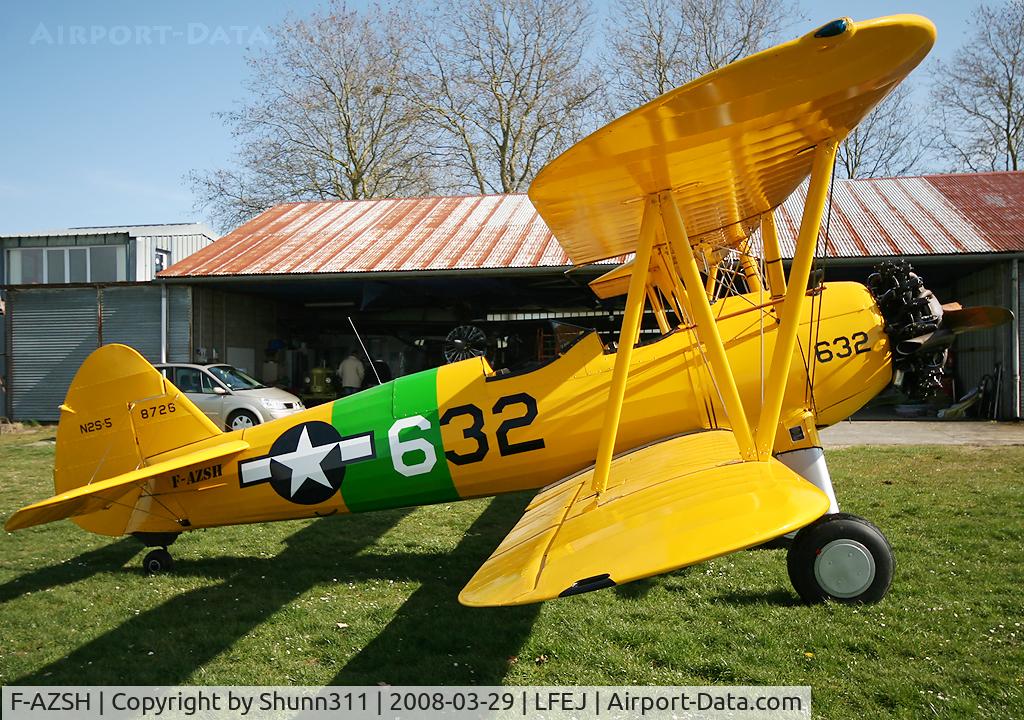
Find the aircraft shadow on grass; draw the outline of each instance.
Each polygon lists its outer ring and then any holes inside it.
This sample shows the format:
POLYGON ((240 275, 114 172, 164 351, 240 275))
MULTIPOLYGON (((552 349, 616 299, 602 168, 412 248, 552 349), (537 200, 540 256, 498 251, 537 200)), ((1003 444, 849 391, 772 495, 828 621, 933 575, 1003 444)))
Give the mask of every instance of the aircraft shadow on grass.
POLYGON ((392 685, 433 684, 500 684, 509 667, 509 659, 517 654, 529 635, 540 610, 540 604, 492 608, 470 608, 459 604, 456 594, 521 515, 530 498, 528 494, 497 496, 466 532, 455 550, 441 557, 437 566, 429 555, 420 561, 423 566, 422 584, 405 602, 382 632, 349 661, 329 684, 336 685, 372 685, 383 682, 392 685), (492 648, 482 664, 474 666, 464 660, 482 641, 492 648))
POLYGON ((6 583, 0 585, 0 603, 7 602, 29 593, 42 591, 50 588, 67 585, 87 579, 93 575, 121 567, 137 554, 139 549, 138 542, 130 538, 123 538, 93 550, 88 551, 57 565, 43 567, 21 575, 6 583))
MULTIPOLYGON (((516 654, 529 635, 540 606, 473 610, 458 605, 457 592, 520 516, 528 498, 519 494, 495 498, 476 520, 453 551, 440 554, 373 554, 371 546, 410 511, 388 511, 312 523, 287 538, 287 548, 273 558, 213 558, 179 562, 173 573, 220 577, 220 583, 183 593, 152 609, 144 611, 52 663, 11 682, 22 685, 103 684, 163 685, 204 681, 197 671, 321 581, 336 578, 339 583, 384 579, 417 581, 421 585, 404 603, 386 627, 345 665, 330 684, 427 684, 460 683, 499 684, 508 668, 508 658, 516 654), (465 659, 482 636, 493 650, 484 665, 471 666, 465 659)), ((104 558, 124 561, 139 548, 131 540, 79 556, 62 575, 60 567, 38 572, 0 587, 0 598, 84 578, 90 573, 76 570, 82 557, 90 560, 84 566, 95 573, 104 558)), ((260 683, 260 677, 238 677, 237 683, 260 683)))

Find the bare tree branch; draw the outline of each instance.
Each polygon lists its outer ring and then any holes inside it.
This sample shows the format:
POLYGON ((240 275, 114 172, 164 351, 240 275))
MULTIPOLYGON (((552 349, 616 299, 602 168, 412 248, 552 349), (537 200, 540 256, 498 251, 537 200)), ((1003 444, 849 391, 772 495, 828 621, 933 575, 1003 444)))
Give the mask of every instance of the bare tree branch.
POLYGON ((801 16, 795 4, 785 0, 619 0, 616 9, 610 13, 606 30, 610 51, 603 64, 609 69, 609 90, 613 115, 637 106, 689 81, 775 43, 801 16))
POLYGON ((398 12, 372 7, 363 13, 348 9, 341 0, 333 0, 326 9, 301 20, 289 19, 271 31, 272 47, 250 59, 249 98, 223 117, 240 143, 234 168, 192 172, 189 177, 199 204, 209 209, 220 228, 233 227, 274 204, 297 200, 354 199, 428 193, 434 188, 427 151, 420 139, 418 112, 409 100, 408 77, 411 33, 398 12))
POLYGON ((979 5, 973 13, 973 34, 948 63, 938 63, 933 71, 932 99, 939 111, 937 126, 948 169, 975 171, 1020 169, 1022 144, 1024 140, 1024 11, 1024 0, 1011 0, 999 6, 979 5))
POLYGON ((587 0, 484 0, 467 4, 450 3, 420 16, 419 23, 415 100, 434 137, 434 157, 448 172, 448 186, 450 190, 506 193, 524 190, 538 169, 579 138, 594 118, 599 88, 599 76, 582 63, 589 36, 591 12, 587 0))
POLYGON ((837 169, 840 175, 849 178, 896 176, 919 172, 927 152, 931 149, 932 141, 920 121, 921 110, 912 101, 913 89, 905 82, 900 85, 853 130, 839 147, 837 154, 837 169))

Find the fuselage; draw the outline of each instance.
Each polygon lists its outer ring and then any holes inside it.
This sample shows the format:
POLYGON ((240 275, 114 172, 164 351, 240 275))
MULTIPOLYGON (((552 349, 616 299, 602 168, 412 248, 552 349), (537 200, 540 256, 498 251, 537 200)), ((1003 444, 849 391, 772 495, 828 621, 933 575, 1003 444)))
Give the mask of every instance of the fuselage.
MULTIPOLYGON (((410 375, 286 418, 191 445, 189 451, 236 436, 248 442, 251 448, 233 459, 182 470, 153 481, 154 501, 168 506, 193 528, 318 516, 451 501, 542 487, 591 466, 594 462, 615 356, 592 332, 549 364, 525 373, 495 373, 481 357, 410 375)), ((857 283, 832 283, 805 305, 799 345, 788 382, 776 452, 796 437, 793 423, 823 427, 844 419, 888 385, 892 377, 889 343, 881 316, 869 292, 857 283)), ((683 327, 634 349, 616 445, 617 453, 674 435, 730 425, 693 329, 683 327)), ((747 295, 724 299, 713 306, 748 418, 756 425, 764 393, 763 380, 773 351, 777 324, 775 308, 765 296, 747 295)), ((171 532, 182 528, 155 514, 137 513, 127 532, 171 532)), ((176 451, 151 460, 171 459, 176 451)))

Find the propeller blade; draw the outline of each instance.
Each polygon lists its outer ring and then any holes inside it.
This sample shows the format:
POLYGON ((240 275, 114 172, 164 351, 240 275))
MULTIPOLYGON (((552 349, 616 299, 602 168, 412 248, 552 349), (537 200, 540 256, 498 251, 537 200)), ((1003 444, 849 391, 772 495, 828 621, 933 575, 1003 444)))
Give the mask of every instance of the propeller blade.
POLYGON ((958 334, 975 330, 992 328, 1013 321, 1013 314, 1009 309, 997 306, 978 306, 943 312, 941 327, 958 334))

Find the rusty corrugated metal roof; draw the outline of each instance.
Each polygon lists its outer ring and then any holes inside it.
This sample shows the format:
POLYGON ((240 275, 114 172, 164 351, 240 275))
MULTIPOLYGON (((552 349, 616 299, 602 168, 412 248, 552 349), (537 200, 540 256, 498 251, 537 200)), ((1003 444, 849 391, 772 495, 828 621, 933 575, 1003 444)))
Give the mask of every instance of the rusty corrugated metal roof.
POLYGON ((571 263, 525 194, 475 196, 405 198, 353 201, 288 203, 271 208, 207 248, 170 267, 161 277, 386 272, 543 267, 564 267, 571 263))
MULTIPOLYGON (((287 203, 272 208, 212 244, 160 273, 160 277, 197 277, 384 272, 417 272, 570 266, 568 258, 524 193, 507 195, 407 198, 353 201, 287 203)), ((828 237, 828 256, 849 258, 906 255, 1024 252, 1024 171, 836 181, 828 237)), ((804 189, 800 189, 780 207, 777 223, 784 253, 791 256, 804 200, 804 189)))
MULTIPOLYGON (((1024 172, 1007 172, 850 180, 837 180, 833 193, 830 220, 826 217, 828 228, 828 256, 846 258, 1024 251, 1024 172)), ((783 253, 791 257, 805 197, 805 184, 780 207, 777 218, 783 253)))
POLYGON ((1014 252, 1024 250, 1024 172, 993 172, 991 173, 929 176, 925 179, 955 206, 982 234, 995 251, 1014 252))

